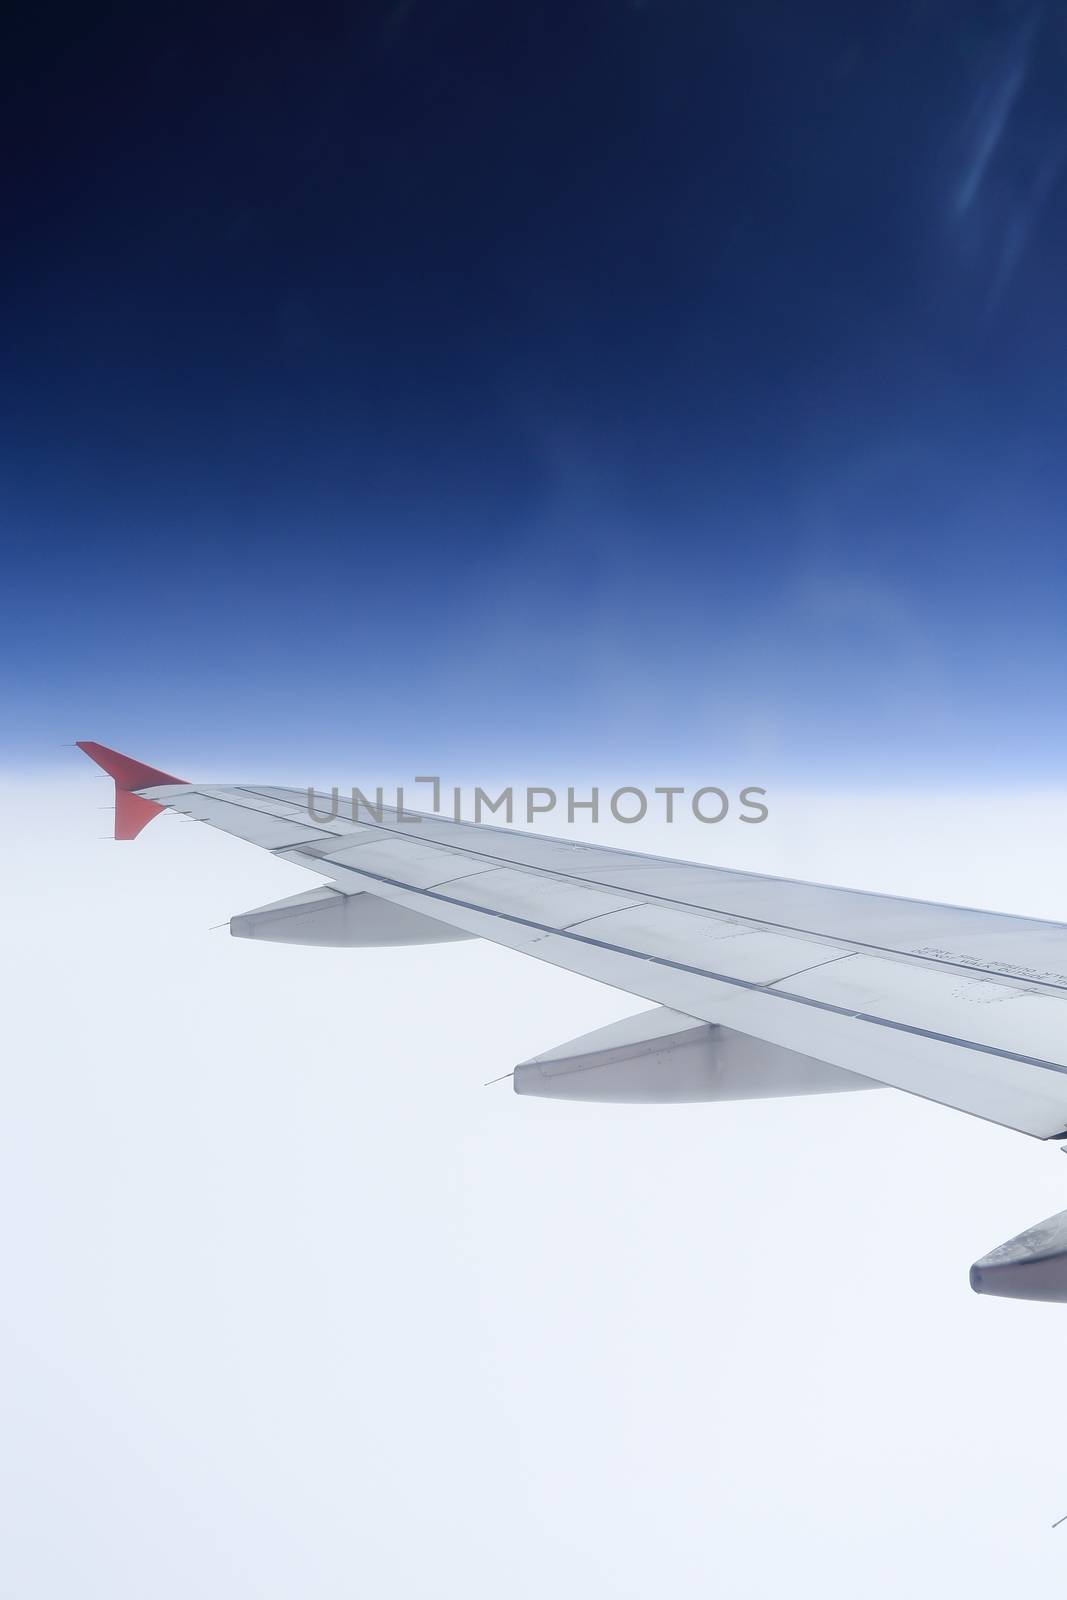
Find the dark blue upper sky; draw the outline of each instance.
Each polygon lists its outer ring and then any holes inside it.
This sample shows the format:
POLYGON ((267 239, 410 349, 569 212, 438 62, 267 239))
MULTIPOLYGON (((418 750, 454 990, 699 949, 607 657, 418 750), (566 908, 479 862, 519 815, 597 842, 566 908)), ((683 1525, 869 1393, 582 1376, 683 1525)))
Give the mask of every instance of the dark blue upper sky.
POLYGON ((8 747, 41 757, 63 738, 94 737, 165 763, 178 751, 359 759, 387 751, 468 765, 559 757, 801 776, 1045 777, 1062 773, 1067 381, 1067 9, 1062 5, 920 0, 863 6, 785 1, 548 4, 399 0, 358 5, 42 8, 10 27, 4 51, 6 176, 3 669, 8 747))

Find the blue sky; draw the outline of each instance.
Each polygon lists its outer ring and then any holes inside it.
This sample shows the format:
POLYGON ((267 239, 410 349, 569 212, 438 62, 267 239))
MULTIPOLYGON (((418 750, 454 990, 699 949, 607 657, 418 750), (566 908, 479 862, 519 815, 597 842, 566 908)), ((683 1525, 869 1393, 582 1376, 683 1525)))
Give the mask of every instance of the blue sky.
POLYGON ((311 20, 272 6, 164 18, 121 6, 58 34, 52 18, 21 21, 7 56, 9 141, 24 157, 8 181, 13 243, 5 268, 2 668, 4 748, 19 763, 53 759, 62 740, 94 737, 161 762, 331 763, 331 776, 360 778, 367 760, 460 766, 471 777, 512 764, 710 771, 748 781, 1024 782, 1062 774, 1064 536, 1065 26, 1062 13, 1019 5, 676 4, 497 7, 452 3, 321 8, 311 20))

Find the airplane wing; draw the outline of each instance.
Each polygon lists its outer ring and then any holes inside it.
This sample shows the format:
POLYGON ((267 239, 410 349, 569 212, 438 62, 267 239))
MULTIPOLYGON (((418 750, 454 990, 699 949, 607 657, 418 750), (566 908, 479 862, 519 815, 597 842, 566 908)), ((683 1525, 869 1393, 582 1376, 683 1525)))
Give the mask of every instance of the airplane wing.
MULTIPOLYGON (((601 1100, 698 1100, 892 1086, 1042 1139, 1067 1139, 1067 926, 1047 922, 768 877, 383 807, 352 807, 332 797, 266 785, 191 785, 88 741, 79 746, 116 779, 116 837, 132 837, 163 807, 191 816, 310 870, 326 882, 304 894, 233 918, 230 930, 237 936, 319 944, 399 944, 478 936, 637 995, 660 1008, 554 1049, 515 1069, 518 1092, 601 1100)), ((976 1286, 994 1293, 1019 1293, 1001 1258, 976 1286)), ((1029 1250, 1025 1282, 1047 1284, 1047 1270, 1035 1275, 1029 1250)))

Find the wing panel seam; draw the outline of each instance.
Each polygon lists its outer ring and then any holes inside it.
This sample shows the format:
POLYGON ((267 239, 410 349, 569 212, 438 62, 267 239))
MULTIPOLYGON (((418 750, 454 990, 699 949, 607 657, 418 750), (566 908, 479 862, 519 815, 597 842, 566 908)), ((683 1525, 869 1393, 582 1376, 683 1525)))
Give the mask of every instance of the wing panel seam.
MULTIPOLYGON (((800 995, 791 995, 767 985, 701 968, 666 957, 652 955, 578 933, 540 923, 534 920, 484 907, 429 889, 419 889, 395 879, 363 869, 347 869, 340 863, 331 863, 342 870, 349 870, 400 891, 430 898, 466 911, 491 917, 547 935, 552 935, 637 960, 647 961, 673 970, 834 1015, 1002 1059, 1013 1061, 1066 1075, 1067 1065, 911 1024, 800 995)), ((327 858, 309 858, 320 863, 327 858)))

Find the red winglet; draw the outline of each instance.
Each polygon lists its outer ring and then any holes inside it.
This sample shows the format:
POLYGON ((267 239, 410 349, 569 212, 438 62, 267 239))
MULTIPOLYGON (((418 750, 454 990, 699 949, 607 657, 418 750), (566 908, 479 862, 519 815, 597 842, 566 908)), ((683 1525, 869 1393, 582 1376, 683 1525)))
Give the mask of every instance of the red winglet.
POLYGON ((120 840, 134 840, 153 817, 166 808, 134 791, 158 785, 181 784, 184 780, 156 769, 92 741, 76 741, 78 747, 115 780, 115 839, 120 840))

